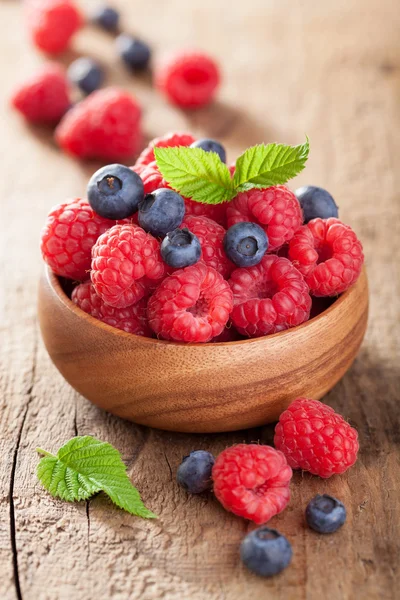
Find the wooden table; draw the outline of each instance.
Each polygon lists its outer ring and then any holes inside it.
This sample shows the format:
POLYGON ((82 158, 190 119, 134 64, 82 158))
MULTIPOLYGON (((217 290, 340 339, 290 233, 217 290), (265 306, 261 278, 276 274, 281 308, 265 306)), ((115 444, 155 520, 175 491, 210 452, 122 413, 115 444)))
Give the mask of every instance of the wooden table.
POLYGON ((145 127, 150 137, 182 128, 219 139, 228 147, 230 159, 250 145, 266 140, 300 144, 308 133, 312 146, 308 169, 292 184, 314 183, 328 188, 340 205, 341 218, 354 227, 364 243, 371 290, 371 315, 367 337, 352 369, 325 400, 357 426, 362 449, 357 464, 348 474, 325 481, 307 475, 295 474, 290 508, 270 522, 289 537, 294 549, 293 565, 278 577, 265 581, 247 573, 238 559, 238 544, 251 526, 223 510, 211 495, 190 498, 175 482, 175 471, 182 457, 192 449, 205 448, 215 453, 238 441, 272 443, 273 426, 225 435, 181 435, 146 429, 105 414, 74 393, 52 365, 41 342, 36 319, 36 287, 42 267, 38 247, 39 231, 51 205, 84 193, 87 178, 96 165, 80 165, 58 152, 49 134, 30 128, 4 107, 13 84, 43 60, 24 40, 20 3, 4 0, 0 7, 2 34, 0 39, 2 123, 0 139, 2 175, 1 206, 1 288, 0 571, 0 597, 4 600, 114 599, 151 600, 333 599, 338 600, 399 598, 399 495, 400 489, 399 344, 400 138, 400 73, 399 50, 400 12, 395 0, 358 0, 225 2, 221 0, 120 2, 127 28, 150 40, 158 56, 167 50, 188 46, 204 47, 222 62, 225 80, 217 105, 189 116, 169 107, 144 80, 129 78, 115 58, 110 39, 103 33, 86 30, 76 39, 75 50, 101 57, 113 70, 109 79, 132 89, 143 102, 145 127), (88 503, 70 504, 52 499, 36 481, 36 445, 54 451, 71 436, 92 434, 117 446, 128 464, 129 474, 150 507, 161 516, 157 522, 142 521, 116 509, 101 494, 88 503), (306 502, 316 493, 329 492, 346 502, 349 521, 338 534, 323 537, 305 528, 303 515, 306 502))

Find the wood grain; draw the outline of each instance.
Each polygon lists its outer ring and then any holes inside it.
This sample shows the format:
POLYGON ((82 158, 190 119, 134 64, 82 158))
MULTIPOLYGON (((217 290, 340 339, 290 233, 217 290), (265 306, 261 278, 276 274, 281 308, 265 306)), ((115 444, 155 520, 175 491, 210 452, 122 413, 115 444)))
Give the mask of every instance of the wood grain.
POLYGON ((231 431, 275 422, 295 397, 308 397, 319 399, 332 389, 353 363, 365 333, 368 315, 368 287, 365 269, 354 285, 325 311, 307 322, 291 330, 262 338, 223 344, 179 344, 131 335, 100 322, 76 307, 63 291, 60 280, 46 268, 39 284, 38 316, 43 340, 53 362, 68 382, 87 399, 111 413, 139 424, 172 431, 196 433, 231 431))
POLYGON ((240 600, 244 598, 284 600, 311 600, 396 599, 399 587, 400 380, 399 303, 400 175, 396 160, 400 153, 400 68, 398 46, 400 19, 397 3, 390 0, 328 0, 324 1, 254 0, 250 3, 199 0, 144 3, 116 2, 124 11, 126 27, 150 39, 158 54, 184 45, 205 47, 224 64, 225 81, 218 104, 193 116, 169 108, 143 80, 129 80, 115 59, 109 37, 87 30, 78 37, 75 51, 93 54, 114 67, 110 81, 124 83, 139 96, 145 108, 145 124, 149 137, 178 127, 221 139, 232 158, 247 146, 262 141, 300 142, 307 131, 312 144, 309 166, 293 185, 316 183, 329 189, 339 204, 342 218, 354 227, 364 243, 371 291, 371 313, 367 336, 352 369, 325 399, 358 427, 362 452, 356 466, 343 476, 326 481, 299 474, 294 477, 293 498, 287 510, 271 522, 291 539, 295 552, 292 567, 268 582, 247 574, 238 560, 238 545, 249 525, 224 511, 211 496, 189 498, 173 481, 181 457, 196 447, 218 452, 231 443, 242 441, 272 442, 272 426, 228 434, 199 435, 173 434, 136 426, 101 412, 74 392, 52 365, 36 330, 36 288, 42 268, 37 245, 40 228, 50 206, 70 196, 82 194, 93 165, 80 165, 60 155, 46 132, 29 129, 4 106, 14 82, 43 60, 24 41, 20 3, 5 0, 0 4, 1 23, 7 23, 0 40, 2 84, 0 88, 2 114, 0 142, 3 183, 0 206, 1 309, 0 434, 0 598, 7 600, 128 599, 139 600, 240 600), (72 505, 54 500, 36 483, 36 445, 53 451, 74 434, 93 434, 114 444, 122 453, 132 477, 148 506, 160 515, 158 522, 143 522, 111 507, 101 494, 86 504, 72 505), (341 498, 348 508, 348 523, 333 537, 321 537, 304 528, 303 511, 309 497, 326 491, 341 498))

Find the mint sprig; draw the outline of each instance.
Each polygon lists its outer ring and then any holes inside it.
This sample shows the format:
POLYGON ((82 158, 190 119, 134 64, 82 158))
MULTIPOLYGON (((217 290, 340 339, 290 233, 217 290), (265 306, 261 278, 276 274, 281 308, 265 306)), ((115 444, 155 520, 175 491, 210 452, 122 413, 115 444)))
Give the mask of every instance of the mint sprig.
POLYGON ((37 468, 37 476, 43 485, 53 497, 58 497, 69 502, 86 500, 99 491, 104 491, 116 505, 133 515, 145 518, 156 518, 156 515, 146 508, 141 499, 139 492, 132 484, 126 472, 126 466, 122 461, 120 453, 111 444, 100 441, 90 436, 79 436, 73 438, 60 448, 56 456, 38 448, 37 452, 45 456, 40 461, 37 468))
POLYGON ((309 154, 309 142, 308 137, 305 143, 294 147, 282 144, 259 144, 248 149, 237 159, 235 173, 232 180, 227 167, 216 153, 206 152, 202 148, 180 147, 154 148, 157 165, 163 177, 172 188, 184 196, 201 203, 210 204, 217 204, 231 200, 240 192, 247 191, 253 188, 264 188, 285 183, 303 170, 309 154))

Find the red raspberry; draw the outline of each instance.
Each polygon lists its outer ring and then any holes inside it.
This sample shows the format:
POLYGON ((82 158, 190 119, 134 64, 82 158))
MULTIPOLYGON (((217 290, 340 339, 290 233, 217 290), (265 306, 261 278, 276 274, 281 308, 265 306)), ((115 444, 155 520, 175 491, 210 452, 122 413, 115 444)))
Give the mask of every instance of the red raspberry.
POLYGON ((99 236, 113 226, 115 222, 101 217, 95 213, 86 200, 82 199, 75 199, 55 206, 49 213, 41 235, 41 249, 44 260, 56 274, 75 280, 82 280, 87 279, 91 264, 91 251, 99 236))
POLYGON ((292 238, 296 230, 302 225, 303 215, 299 202, 295 195, 285 186, 275 186, 264 189, 252 189, 247 192, 239 193, 227 206, 227 222, 229 227, 239 222, 246 221, 255 222, 263 227, 269 239, 269 251, 274 251, 292 238))
POLYGON ((35 73, 23 84, 17 88, 11 98, 11 104, 15 108, 29 121, 35 123, 54 124, 58 122, 67 110, 70 105, 69 93, 67 80, 64 71, 59 65, 49 62, 42 67, 39 71, 35 73))
POLYGON ((212 339, 212 343, 223 343, 241 340, 242 338, 232 324, 228 323, 227 325, 221 333, 221 334, 217 336, 212 339))
POLYGON ((225 231, 223 227, 207 217, 199 216, 185 215, 185 216, 180 228, 188 228, 192 233, 198 237, 202 248, 202 253, 201 258, 205 264, 214 268, 225 278, 229 277, 235 266, 227 257, 224 251, 223 242, 225 231))
POLYGON ((42 51, 52 54, 58 54, 64 51, 68 48, 71 38, 74 34, 83 25, 84 19, 75 4, 70 0, 26 0, 27 25, 30 35, 34 44, 42 51))
POLYGON ((136 166, 142 164, 147 165, 155 161, 154 147, 158 147, 167 148, 165 147, 189 146, 197 140, 190 134, 186 133, 168 133, 165 135, 151 140, 147 147, 140 154, 136 162, 136 166))
POLYGON ((234 297, 234 307, 231 317, 233 323, 239 332, 250 337, 257 337, 275 333, 299 325, 309 318, 311 306, 311 299, 308 288, 301 274, 288 259, 274 255, 265 255, 258 265, 248 268, 239 268, 234 270, 229 281, 234 297))
POLYGON ((355 233, 351 228, 335 218, 322 219, 316 218, 298 230, 289 245, 289 257, 304 276, 312 294, 316 296, 333 296, 345 291, 356 281, 361 271, 364 258, 362 245, 355 233))
POLYGON ((150 326, 158 337, 168 340, 187 342, 207 342, 222 332, 228 320, 232 307, 232 293, 229 286, 217 272, 200 261, 199 263, 176 271, 162 282, 150 299, 148 305, 148 316, 150 326))
POLYGON ((214 98, 220 82, 220 75, 218 67, 215 61, 207 55, 197 52, 190 53, 180 53, 174 56, 168 61, 159 67, 155 75, 155 84, 167 97, 170 102, 184 108, 198 108, 209 104, 214 98))
POLYGON ((356 462, 359 447, 357 431, 348 424, 341 415, 337 414, 332 408, 318 401, 305 398, 297 398, 280 416, 278 424, 276 425, 274 443, 277 449, 283 452, 292 468, 305 470, 324 478, 343 473, 356 462))
POLYGON ((115 308, 108 305, 97 295, 91 282, 89 281, 79 285, 73 290, 71 299, 81 309, 95 318, 109 325, 127 332, 133 334, 151 337, 152 333, 148 325, 146 310, 147 300, 143 299, 135 305, 125 308, 115 308))
POLYGON ((290 482, 292 475, 292 470, 288 464, 284 455, 272 447, 254 444, 238 444, 223 451, 217 458, 213 467, 212 476, 214 484, 214 493, 226 510, 253 521, 258 524, 263 524, 285 509, 290 499, 290 482))
POLYGON ((166 270, 160 254, 160 244, 156 239, 137 225, 131 224, 127 225, 116 225, 100 236, 92 250, 92 264, 91 279, 97 294, 108 304, 117 308, 124 308, 136 303, 149 292, 149 283, 155 284, 165 276, 166 270))
POLYGON ((92 158, 108 160, 121 160, 130 157, 137 152, 142 139, 141 128, 141 110, 137 100, 125 91, 117 88, 107 88, 94 92, 70 110, 61 121, 56 130, 56 140, 63 150, 72 155, 82 158, 92 158))

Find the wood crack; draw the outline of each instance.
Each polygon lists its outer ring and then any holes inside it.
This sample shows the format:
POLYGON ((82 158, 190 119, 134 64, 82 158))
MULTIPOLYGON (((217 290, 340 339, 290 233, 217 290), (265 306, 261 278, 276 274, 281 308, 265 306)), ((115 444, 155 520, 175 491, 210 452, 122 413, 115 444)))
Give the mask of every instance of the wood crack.
POLYGON ((172 469, 167 456, 165 452, 165 450, 163 453, 169 469, 170 473, 170 478, 172 482, 173 478, 172 469))
POLYGON ((87 565, 89 565, 90 557, 90 500, 86 500, 86 506, 87 526, 87 565))
POLYGON ((26 392, 27 400, 24 413, 18 433, 14 451, 10 479, 9 497, 10 513, 10 536, 12 556, 14 582, 17 600, 23 600, 19 575, 18 553, 16 535, 16 521, 15 516, 14 493, 15 481, 19 450, 21 442, 23 431, 30 405, 34 397, 33 392, 36 370, 38 343, 38 334, 35 328, 33 355, 33 361, 30 376, 30 385, 26 392))

